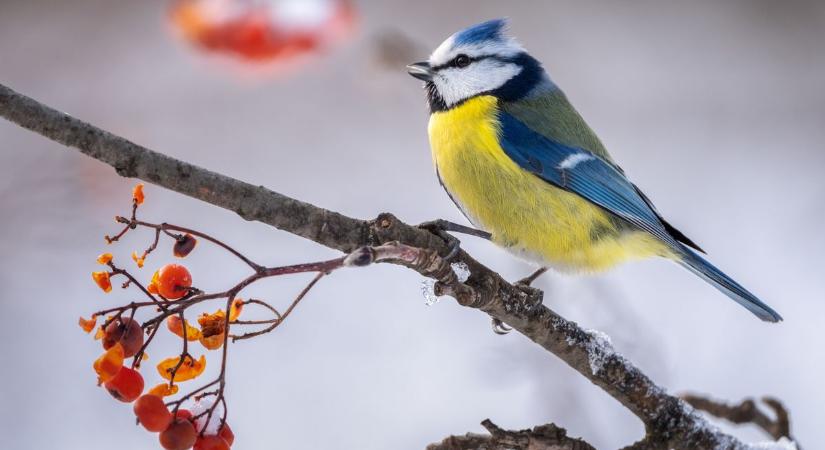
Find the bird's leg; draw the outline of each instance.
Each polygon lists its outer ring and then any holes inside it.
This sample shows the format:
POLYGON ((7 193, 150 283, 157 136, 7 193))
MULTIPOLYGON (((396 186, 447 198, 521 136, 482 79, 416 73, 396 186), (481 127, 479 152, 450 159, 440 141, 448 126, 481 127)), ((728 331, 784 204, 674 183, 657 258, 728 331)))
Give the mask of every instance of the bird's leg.
POLYGON ((447 232, 457 232, 483 238, 489 240, 491 237, 490 233, 480 230, 458 224, 442 219, 438 219, 419 224, 418 227, 426 230, 440 237, 447 243, 449 250, 447 254, 442 258, 449 261, 457 255, 460 249, 460 240, 447 232))
POLYGON ((525 286, 530 286, 534 281, 548 270, 548 267, 541 267, 530 275, 520 280, 515 283, 516 285, 525 286))

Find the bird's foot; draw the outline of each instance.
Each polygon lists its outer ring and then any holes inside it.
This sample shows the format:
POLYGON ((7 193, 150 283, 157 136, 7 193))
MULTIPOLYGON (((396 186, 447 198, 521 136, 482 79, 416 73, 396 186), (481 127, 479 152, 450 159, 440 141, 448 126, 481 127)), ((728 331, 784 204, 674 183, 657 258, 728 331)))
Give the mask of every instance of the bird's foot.
POLYGON ((512 331, 512 327, 511 327, 504 323, 499 319, 493 318, 491 323, 493 332, 499 335, 505 335, 512 331))
POLYGON ((530 287, 533 282, 548 270, 548 267, 542 267, 534 272, 528 276, 517 281, 514 284, 521 287, 530 287))
POLYGON ((469 227, 458 224, 442 219, 424 222, 418 225, 418 228, 426 230, 440 237, 447 243, 449 250, 447 254, 442 258, 449 262, 457 255, 460 250, 460 240, 447 232, 454 232, 461 233, 483 238, 489 240, 491 236, 489 233, 469 227))

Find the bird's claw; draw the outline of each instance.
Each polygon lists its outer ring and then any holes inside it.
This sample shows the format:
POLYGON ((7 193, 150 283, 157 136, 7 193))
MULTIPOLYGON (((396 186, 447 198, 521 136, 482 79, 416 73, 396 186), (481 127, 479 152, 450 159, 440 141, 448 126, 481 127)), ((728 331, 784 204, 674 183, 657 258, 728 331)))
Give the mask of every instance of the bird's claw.
POLYGON ((446 230, 450 229, 448 221, 441 219, 424 222, 418 225, 418 228, 426 230, 444 240, 448 248, 448 253, 441 258, 448 262, 458 255, 461 243, 459 239, 446 232, 446 230))
POLYGON ((505 335, 512 331, 512 327, 508 326, 499 319, 493 318, 491 323, 493 332, 499 335, 505 335))

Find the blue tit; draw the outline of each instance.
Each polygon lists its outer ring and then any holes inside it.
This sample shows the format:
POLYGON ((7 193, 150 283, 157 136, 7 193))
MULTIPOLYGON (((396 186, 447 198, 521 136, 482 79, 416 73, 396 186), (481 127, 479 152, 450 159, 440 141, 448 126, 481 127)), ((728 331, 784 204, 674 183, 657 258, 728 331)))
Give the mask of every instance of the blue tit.
POLYGON ((658 256, 674 261, 694 273, 764 321, 777 322, 783 320, 779 314, 699 255, 701 248, 665 220, 638 187, 632 183, 608 153, 602 143, 537 61, 507 32, 505 20, 491 20, 455 33, 434 50, 428 61, 408 65, 410 75, 424 81, 430 110, 428 133, 438 179, 456 205, 474 226, 490 233, 493 242, 535 263, 567 272, 599 272, 626 261, 658 256))

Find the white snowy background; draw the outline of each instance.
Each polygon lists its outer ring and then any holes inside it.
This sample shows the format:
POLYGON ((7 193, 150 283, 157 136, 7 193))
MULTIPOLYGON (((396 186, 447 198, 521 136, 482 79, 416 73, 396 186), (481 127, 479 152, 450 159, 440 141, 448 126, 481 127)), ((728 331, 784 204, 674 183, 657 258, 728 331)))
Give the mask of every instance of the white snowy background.
MULTIPOLYGON (((427 112, 419 82, 375 62, 375 36, 386 30, 401 31, 430 49, 458 28, 486 19, 509 15, 515 34, 547 67, 633 179, 642 186, 668 219, 708 250, 711 259, 785 315, 781 325, 764 324, 689 273, 662 260, 631 264, 605 275, 574 278, 554 274, 541 279, 546 304, 585 327, 606 332, 620 351, 671 392, 695 391, 730 400, 773 394, 790 407, 795 435, 810 449, 824 442, 823 270, 825 202, 825 3, 814 1, 657 2, 653 1, 361 1, 359 34, 348 46, 292 76, 273 79, 236 74, 174 39, 166 21, 166 2, 3 0, 0 4, 0 82, 153 149, 360 218, 389 210, 411 223, 437 218, 463 220, 433 176, 426 135, 427 112)), ((425 307, 417 274, 391 266, 338 272, 317 287, 282 328, 267 336, 230 347, 229 417, 240 449, 419 449, 450 434, 481 430, 478 422, 488 417, 505 428, 524 428, 553 421, 602 448, 616 448, 642 437, 643 427, 627 410, 554 357, 517 334, 493 335, 487 316, 445 301, 425 307)), ((77 316, 133 298, 121 292, 103 296, 90 280, 95 256, 106 249, 102 236, 115 230, 111 216, 126 213, 133 180, 119 178, 111 168, 0 120, 0 449, 159 449, 153 437, 134 425, 132 411, 95 386, 91 364, 100 347, 76 327, 77 316)), ((337 253, 180 195, 147 185, 144 218, 193 226, 221 237, 264 264, 276 265, 333 257, 337 253)), ((246 272, 222 253, 201 244, 188 261, 198 287, 221 290, 246 272)), ((485 242, 464 237, 464 248, 512 280, 532 269, 485 242)), ((245 294, 286 302, 307 279, 300 276, 257 284, 245 294)), ((133 236, 111 249, 121 261, 151 239, 147 234, 133 236)), ((175 353, 169 338, 150 350, 150 362, 175 353)), ((753 427, 727 428, 749 441, 765 440, 753 427)), ((172 259, 163 249, 148 261, 153 267, 172 259)))

